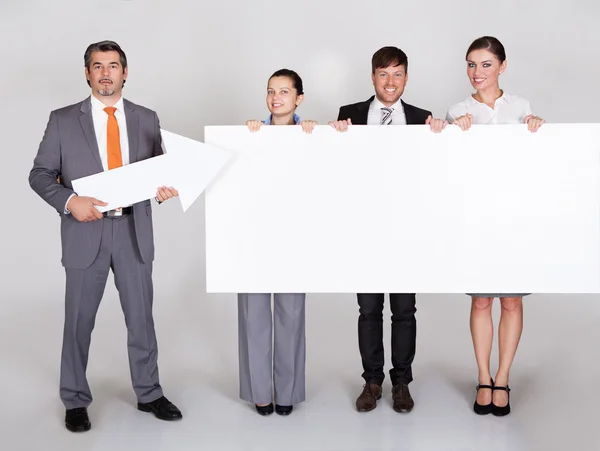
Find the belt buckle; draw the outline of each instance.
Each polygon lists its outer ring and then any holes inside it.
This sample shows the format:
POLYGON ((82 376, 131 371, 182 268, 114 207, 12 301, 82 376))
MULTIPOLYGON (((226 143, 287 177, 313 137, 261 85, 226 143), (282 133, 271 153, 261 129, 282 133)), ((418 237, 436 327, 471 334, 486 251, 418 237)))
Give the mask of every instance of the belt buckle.
POLYGON ((123 215, 121 206, 119 208, 111 210, 110 209, 107 213, 107 216, 112 217, 119 217, 123 215))

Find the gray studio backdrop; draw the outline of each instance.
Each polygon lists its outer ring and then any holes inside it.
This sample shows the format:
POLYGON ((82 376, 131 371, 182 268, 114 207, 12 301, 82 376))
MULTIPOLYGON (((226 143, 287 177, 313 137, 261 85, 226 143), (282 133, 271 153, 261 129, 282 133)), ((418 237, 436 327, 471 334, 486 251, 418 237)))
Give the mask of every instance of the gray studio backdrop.
MULTIPOLYGON (((83 53, 89 43, 109 38, 120 43, 128 55, 130 70, 124 93, 128 99, 156 110, 164 129, 202 141, 204 125, 243 124, 248 118, 263 118, 268 114, 264 100, 267 77, 283 66, 297 70, 305 82, 306 99, 298 114, 324 123, 336 118, 339 105, 367 99, 372 93, 369 62, 373 52, 383 45, 399 45, 409 55, 409 81, 403 98, 442 117, 450 105, 465 98, 471 91, 463 55, 473 38, 486 34, 496 35, 507 47, 508 69, 502 77, 502 88, 530 99, 534 112, 552 122, 600 122, 600 93, 596 87, 600 79, 598 0, 575 0, 568 5, 556 0, 493 0, 366 2, 362 0, 284 2, 272 0, 242 1, 141 0, 119 1, 0 1, 0 48, 2 105, 0 109, 4 192, 2 204, 1 278, 2 300, 11 305, 38 298, 51 303, 63 303, 64 273, 60 265, 59 219, 56 213, 31 191, 26 180, 51 110, 82 100, 90 93, 84 78, 83 53)), ((184 216, 176 200, 155 208, 156 287, 172 296, 190 295, 200 299, 204 296, 204 205, 202 197, 184 216)), ((483 175, 474 175, 473 184, 488 182, 483 175)))
MULTIPOLYGON (((84 79, 83 53, 89 43, 109 38, 120 43, 128 55, 130 70, 124 97, 157 111, 164 129, 202 141, 204 125, 243 124, 247 119, 267 116, 264 99, 267 77, 283 66, 297 70, 305 82, 306 98, 298 113, 323 123, 336 118, 340 105, 367 99, 373 91, 370 79, 370 59, 374 51, 387 44, 401 47, 409 55, 409 82, 403 99, 444 117, 448 107, 471 93, 463 54, 473 39, 485 34, 496 35, 507 46, 508 68, 501 81, 506 91, 529 98, 535 112, 551 122, 600 122, 600 2, 596 0, 404 0, 400 1, 330 0, 283 1, 279 0, 103 0, 0 0, 0 150, 3 188, 0 206, 0 379, 8 409, 0 418, 0 436, 10 449, 68 449, 76 443, 53 433, 60 428, 63 413, 57 396, 64 299, 64 271, 60 264, 59 216, 28 187, 28 175, 51 110, 80 101, 91 93, 84 79), (40 425, 41 433, 31 434, 31 424, 40 425), (18 447, 25 439, 36 444, 18 447)), ((245 415, 214 415, 213 405, 237 409, 237 328, 235 294, 205 294, 204 201, 201 197, 184 216, 176 200, 154 208, 156 258, 154 267, 155 311, 162 385, 189 418, 175 434, 196 444, 200 432, 206 440, 232 436, 229 419, 246 422, 245 415)), ((517 421, 500 427, 500 435, 511 429, 518 440, 539 445, 513 449, 567 449, 573 436, 586 443, 598 439, 593 408, 600 402, 597 391, 590 390, 600 377, 600 369, 595 360, 599 339, 600 304, 596 295, 556 296, 537 294, 527 298, 525 331, 513 374, 517 421), (556 388, 567 387, 568 395, 559 399, 568 407, 556 410, 556 388), (570 427, 564 420, 564 412, 580 414, 570 427), (538 443, 544 435, 557 448, 538 443)), ((276 427, 287 440, 304 424, 315 449, 352 440, 345 417, 337 424, 319 419, 337 417, 321 407, 349 410, 361 384, 356 332, 357 305, 353 294, 310 294, 307 309, 307 393, 310 401, 318 397, 310 416, 276 427), (331 432, 322 442, 314 432, 321 427, 331 432)), ((418 353, 415 365, 417 402, 445 405, 471 404, 477 375, 468 324, 469 300, 464 294, 432 295, 418 295, 418 353)), ((126 430, 106 423, 114 411, 129 415, 122 402, 135 403, 130 385, 126 351, 126 329, 111 277, 96 322, 88 371, 94 393, 98 424, 113 432, 126 430)), ((462 417, 428 416, 419 421, 418 412, 400 427, 422 425, 416 431, 442 431, 438 437, 455 438, 462 417)), ((132 448, 163 443, 167 428, 153 426, 152 433, 131 434, 132 448)), ((356 434, 366 431, 380 440, 390 439, 391 418, 381 422, 382 430, 370 428, 377 416, 357 422, 356 434)), ((500 424, 471 423, 473 434, 483 434, 500 447, 508 438, 491 434, 500 424)), ((243 444, 264 442, 264 429, 255 427, 243 444)), ((126 434, 92 435, 85 440, 125 440, 126 434)), ((473 185, 499 182, 473 173, 473 185)), ((492 372, 498 357, 494 348, 492 372)), ((383 335, 389 344, 388 326, 383 335)))

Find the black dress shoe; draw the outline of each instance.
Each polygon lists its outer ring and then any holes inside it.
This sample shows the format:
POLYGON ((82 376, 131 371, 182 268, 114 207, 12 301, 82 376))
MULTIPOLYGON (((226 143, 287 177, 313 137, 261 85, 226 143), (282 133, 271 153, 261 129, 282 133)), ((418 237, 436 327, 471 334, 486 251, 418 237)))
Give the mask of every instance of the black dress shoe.
POLYGON ((293 405, 287 406, 280 405, 276 404, 275 409, 276 413, 283 416, 287 416, 291 414, 293 410, 293 405))
MULTIPOLYGON (((484 405, 478 404, 477 398, 474 403, 473 408, 474 412, 479 415, 486 415, 492 412, 493 405, 491 401, 488 405, 484 405)), ((479 384, 476 388, 477 392, 481 389, 487 389, 494 390, 494 384, 492 380, 490 385, 479 384)))
POLYGON ((393 386, 392 391, 393 405, 393 409, 397 412, 402 413, 406 413, 411 412, 414 406, 414 401, 411 395, 407 384, 401 383, 393 386))
POLYGON ((158 419, 169 421, 178 420, 182 418, 182 415, 179 409, 166 398, 167 397, 162 396, 154 401, 147 403, 138 403, 138 410, 145 412, 150 412, 154 414, 158 419))
POLYGON ((263 406, 255 405, 256 410, 260 415, 265 416, 272 414, 274 412, 274 408, 273 403, 267 404, 269 405, 263 406))
POLYGON ((508 395, 508 402, 506 406, 501 407, 497 406, 492 402, 492 414, 496 416, 505 416, 509 414, 511 409, 510 408, 510 389, 507 384, 507 386, 494 386, 493 390, 499 390, 506 391, 508 395))
POLYGON ((371 411, 377 407, 377 400, 381 399, 382 393, 382 389, 380 384, 376 384, 367 382, 364 386, 362 392, 359 396, 356 401, 356 407, 359 412, 367 412, 371 411))
POLYGON ((68 430, 72 432, 83 432, 87 431, 91 429, 91 425, 86 408, 74 408, 72 409, 67 409, 65 419, 65 425, 68 430))

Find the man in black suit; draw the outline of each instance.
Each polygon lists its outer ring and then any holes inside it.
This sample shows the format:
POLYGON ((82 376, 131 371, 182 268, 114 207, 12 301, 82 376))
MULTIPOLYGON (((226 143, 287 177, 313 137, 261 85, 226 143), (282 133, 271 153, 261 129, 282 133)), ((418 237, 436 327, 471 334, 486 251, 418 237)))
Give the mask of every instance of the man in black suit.
MULTIPOLYGON (((408 57, 403 51, 395 47, 383 47, 372 56, 372 79, 376 94, 366 101, 340 107, 338 120, 329 124, 339 131, 346 131, 349 125, 430 125, 431 131, 440 132, 447 124, 444 120, 433 118, 431 112, 405 103, 401 98, 408 79, 408 57)), ((356 402, 357 410, 363 412, 372 411, 377 405, 377 400, 381 398, 384 374, 383 317, 384 293, 374 294, 357 294, 360 313, 358 323, 359 347, 364 371, 362 375, 365 381, 363 390, 356 402)), ((416 294, 389 293, 392 316, 392 367, 390 377, 392 382, 393 408, 398 412, 410 412, 415 404, 407 386, 413 379, 411 366, 414 358, 416 345, 416 294)))

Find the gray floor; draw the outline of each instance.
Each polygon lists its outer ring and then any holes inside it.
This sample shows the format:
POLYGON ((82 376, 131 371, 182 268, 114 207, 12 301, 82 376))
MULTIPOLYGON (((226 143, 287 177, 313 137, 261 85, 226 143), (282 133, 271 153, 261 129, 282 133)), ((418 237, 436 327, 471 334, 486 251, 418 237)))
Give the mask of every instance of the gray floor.
POLYGON ((88 373, 95 399, 89 410, 93 427, 87 434, 75 435, 65 430, 57 386, 63 313, 60 298, 60 279, 48 289, 54 299, 20 299, 3 307, 0 322, 0 348, 3 358, 0 382, 4 389, 0 419, 1 448, 8 450, 256 450, 284 449, 295 450, 600 450, 598 419, 600 365, 598 358, 600 307, 595 296, 532 296, 526 299, 526 325, 511 379, 513 413, 506 418, 478 417, 470 410, 475 395, 476 371, 468 327, 469 299, 462 295, 418 295, 418 344, 412 392, 417 404, 411 415, 396 414, 392 409, 389 380, 385 382, 385 394, 376 411, 359 415, 352 406, 361 386, 356 334, 356 306, 353 295, 310 295, 307 307, 308 349, 307 402, 299 406, 290 417, 259 417, 249 405, 237 399, 237 357, 235 296, 193 294, 193 286, 185 289, 169 288, 169 276, 165 273, 157 284, 155 314, 159 339, 161 378, 167 396, 182 409, 185 419, 177 423, 165 423, 136 410, 127 367, 125 329, 114 287, 109 283, 94 333, 88 373))

